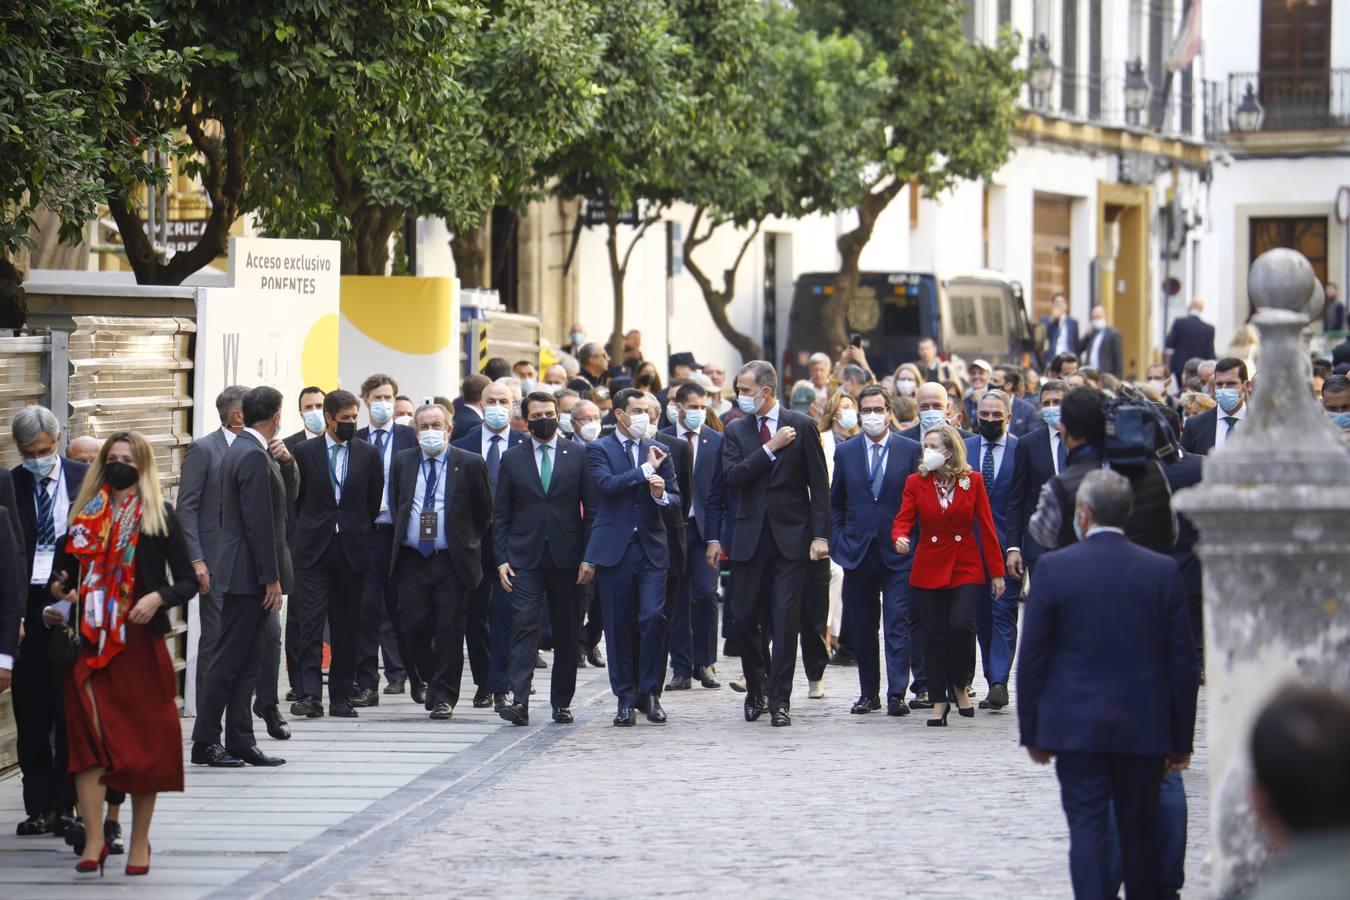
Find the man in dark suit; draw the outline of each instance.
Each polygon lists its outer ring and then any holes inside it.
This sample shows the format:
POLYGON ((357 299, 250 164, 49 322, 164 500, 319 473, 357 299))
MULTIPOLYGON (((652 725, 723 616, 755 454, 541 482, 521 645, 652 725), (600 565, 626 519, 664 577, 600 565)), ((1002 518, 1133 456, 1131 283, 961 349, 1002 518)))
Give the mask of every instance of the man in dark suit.
MULTIPOLYGON (((1198 539, 1198 531, 1190 518, 1178 512, 1176 542, 1171 554, 1180 571, 1187 599, 1191 627, 1197 650, 1197 663, 1203 678, 1204 665, 1203 592, 1203 568, 1195 549, 1198 539)), ((1176 459, 1168 461, 1163 468, 1171 491, 1174 495, 1177 491, 1200 484, 1203 479, 1203 457, 1183 452, 1176 459)), ((1167 420, 1174 434, 1182 430, 1179 414, 1169 406, 1161 403, 1155 405, 1167 420)))
MULTIPOLYGON (((384 494, 376 521, 375 554, 365 578, 360 626, 357 638, 357 666, 351 704, 359 708, 379 706, 379 656, 383 655, 387 684, 384 693, 395 694, 405 691, 408 675, 399 623, 397 586, 387 578, 397 546, 393 541, 394 524, 388 501, 390 470, 395 454, 416 447, 416 435, 413 428, 393 422, 398 385, 389 375, 377 373, 367 378, 361 386, 361 395, 369 413, 370 425, 357 431, 356 438, 372 443, 381 456, 384 480, 384 494)), ((413 671, 414 701, 420 693, 419 687, 426 674, 413 671)))
MULTIPOLYGON (((299 633, 302 606, 298 576, 295 589, 287 595, 284 643, 289 690, 285 698, 288 703, 298 701, 301 695, 299 633)), ((303 423, 302 429, 285 438, 283 442, 292 455, 304 441, 322 438, 326 432, 326 423, 323 410, 325 392, 317 386, 308 386, 301 391, 299 398, 299 410, 303 423)), ((293 561, 297 550, 294 539, 296 515, 293 509, 288 516, 288 535, 293 561)))
POLYGON ((1023 375, 1017 367, 997 366, 990 378, 990 387, 1008 393, 1012 399, 1012 411, 1011 422, 1008 428, 1008 433, 1019 438, 1043 426, 1036 406, 1026 400, 1022 395, 1023 375))
MULTIPOLYGON (((470 594, 465 629, 466 642, 472 676, 477 688, 473 701, 474 708, 493 707, 499 711, 506 706, 509 687, 508 661, 511 626, 510 599, 500 588, 494 551, 494 537, 490 532, 482 542, 482 566, 492 577, 484 578, 470 594)), ((452 446, 478 455, 484 460, 491 488, 495 491, 503 455, 509 448, 529 442, 527 436, 510 428, 513 398, 510 388, 502 384, 490 383, 482 392, 484 422, 463 434, 453 433, 452 446)))
POLYGON ((627 387, 615 393, 614 400, 618 431, 587 446, 588 464, 600 496, 583 562, 596 567, 596 577, 602 603, 611 687, 617 699, 616 726, 635 725, 638 708, 655 724, 667 721, 660 700, 664 673, 667 629, 665 619, 666 582, 672 539, 667 533, 664 507, 681 508, 682 500, 674 489, 676 478, 667 450, 645 437, 651 420, 642 392, 627 387))
POLYGON ((858 399, 863 435, 840 443, 836 448, 831 496, 832 523, 829 556, 843 568, 843 601, 849 632, 855 645, 860 693, 850 712, 862 715, 881 709, 880 690, 881 664, 876 633, 882 628, 887 678, 887 715, 908 716, 910 709, 905 700, 912 665, 910 633, 912 614, 909 579, 913 556, 897 554, 889 535, 902 500, 905 481, 918 467, 922 449, 918 442, 892 431, 891 406, 884 388, 874 385, 864 388, 858 399))
POLYGON ((1174 320, 1165 339, 1164 361, 1168 366, 1177 385, 1184 387, 1183 370, 1188 360, 1195 358, 1205 360, 1214 359, 1216 355, 1214 346, 1215 328, 1201 318, 1204 308, 1204 299, 1196 297, 1189 303, 1187 314, 1174 320))
POLYGON ((1098 305, 1092 309, 1092 329, 1083 339, 1078 349, 1079 356, 1083 365, 1094 369, 1100 373, 1108 373, 1118 378, 1123 376, 1123 348, 1121 333, 1107 322, 1105 307, 1098 305))
POLYGON ((1335 283, 1327 282, 1324 287, 1325 302, 1324 307, 1324 332, 1338 332, 1346 330, 1347 321, 1346 308, 1344 301, 1339 298, 1339 289, 1335 283))
POLYGON ((482 425, 483 419, 483 392, 491 382, 487 377, 479 373, 470 373, 461 380, 461 396, 454 412, 451 433, 462 436, 482 425))
MULTIPOLYGON (((671 633, 670 626, 676 608, 682 606, 687 610, 690 603, 690 585, 686 575, 689 551, 685 524, 689 515, 691 496, 688 486, 692 480, 692 467, 688 445, 672 435, 659 431, 657 426, 667 420, 666 409, 656 395, 644 392, 642 409, 649 417, 647 432, 649 439, 661 445, 669 455, 669 464, 676 475, 669 489, 681 498, 680 505, 668 504, 661 508, 666 530, 670 560, 666 571, 666 598, 663 613, 665 628, 662 650, 662 668, 664 672, 669 656, 671 633)), ((689 685, 678 679, 672 679, 666 689, 688 689, 689 685)))
POLYGON ((688 589, 670 612, 670 654, 673 677, 666 690, 688 688, 696 677, 704 688, 720 687, 715 675, 718 629, 717 584, 721 553, 721 534, 725 491, 721 461, 722 434, 705 426, 708 403, 707 391, 697 383, 687 382, 675 391, 675 400, 680 409, 678 422, 666 431, 692 453, 690 480, 680 495, 686 499, 689 510, 684 522, 687 550, 684 574, 688 589))
POLYGON ((1046 336, 1046 344, 1041 357, 1041 364, 1044 369, 1054 357, 1065 353, 1076 354, 1079 348, 1080 335, 1078 323, 1069 313, 1068 301, 1064 293, 1056 293, 1051 300, 1051 313, 1040 320, 1046 336))
POLYGON ((49 657, 50 630, 43 623, 42 610, 52 602, 48 587, 56 548, 64 542, 71 505, 78 494, 87 466, 58 456, 61 433, 55 414, 42 406, 26 406, 14 415, 10 431, 23 463, 11 471, 0 469, 0 505, 5 511, 5 541, 15 552, 8 562, 14 569, 0 575, 8 602, 0 612, 0 691, 12 680, 18 756, 26 817, 16 828, 19 836, 45 834, 69 819, 75 796, 67 771, 63 692, 65 673, 49 657), (23 622, 24 637, 18 640, 19 619, 23 622))
POLYGON ((398 453, 391 469, 390 504, 394 512, 396 554, 390 575, 399 583, 403 632, 419 669, 427 681, 426 708, 433 720, 449 720, 459 697, 463 666, 465 620, 469 595, 483 579, 480 548, 492 517, 491 488, 484 460, 476 454, 450 446, 450 413, 440 405, 423 405, 413 415, 420 446, 398 453))
POLYGON ((247 425, 231 445, 221 467, 221 530, 213 577, 223 596, 219 637, 214 646, 204 695, 193 731, 192 763, 220 767, 238 767, 243 764, 277 766, 285 760, 267 756, 255 745, 249 705, 258 676, 263 629, 268 615, 279 611, 285 593, 292 589, 293 575, 287 536, 288 510, 297 498, 298 484, 293 458, 279 436, 282 396, 276 389, 264 386, 251 389, 242 399, 242 414, 247 425), (225 745, 221 744, 221 716, 225 716, 225 745))
POLYGON ((532 438, 502 455, 494 498, 493 529, 498 581, 510 599, 512 621, 508 670, 515 700, 498 714, 515 725, 528 725, 528 704, 544 615, 550 619, 554 649, 554 663, 550 694, 553 721, 564 725, 575 721, 570 708, 575 689, 578 647, 578 586, 590 583, 595 570, 581 560, 599 499, 583 449, 559 434, 557 398, 552 393, 536 391, 525 396, 523 412, 532 438))
POLYGON ((1181 440, 1182 450, 1198 455, 1207 455, 1227 442, 1235 431, 1242 426, 1247 414, 1246 404, 1252 389, 1245 360, 1234 357, 1225 357, 1216 362, 1212 379, 1217 405, 1186 420, 1181 440))
POLYGON ((1195 720, 1198 674, 1180 575, 1174 560, 1131 543, 1122 533, 1133 503, 1130 482, 1120 473, 1097 469, 1082 479, 1074 515, 1085 539, 1042 558, 1028 601, 1018 670, 1020 738, 1034 762, 1045 764, 1057 755, 1057 772, 1070 833, 1070 870, 1076 897, 1112 897, 1107 862, 1112 850, 1108 834, 1109 808, 1114 803, 1126 896, 1161 897, 1162 862, 1158 824, 1159 791, 1165 771, 1181 771, 1190 761, 1195 720))
POLYGON ((1063 381, 1053 379, 1043 382, 1039 396, 1041 426, 1020 438, 1015 453, 1014 482, 1005 515, 1016 522, 1023 536, 1021 550, 1005 550, 1006 580, 1022 579, 1025 572, 1034 571, 1035 565, 1045 550, 1027 531, 1028 523, 1035 512, 1042 487, 1067 465, 1068 448, 1064 445, 1058 428, 1062 403, 1067 387, 1063 381))
MULTIPOLYGON (((1006 433, 1011 409, 1011 398, 1004 391, 987 392, 980 402, 977 423, 978 436, 965 441, 967 458, 971 466, 980 470, 992 510, 999 544, 1006 556, 1021 550, 1022 528, 1020 518, 1008 515, 1013 494, 1027 479, 1017 473, 1019 438, 1006 433)), ((1017 606, 1022 587, 1021 580, 1008 573, 1002 595, 994 599, 990 591, 982 591, 976 605, 976 632, 983 662, 983 673, 990 686, 989 694, 980 704, 981 708, 1001 709, 1009 703, 1007 686, 1017 641, 1017 606)), ((973 659, 971 677, 973 682, 973 659)))
POLYGON ((300 482, 293 533, 296 573, 302 599, 297 640, 300 670, 300 697, 291 708, 294 715, 310 718, 322 717, 322 644, 325 619, 330 633, 329 714, 340 717, 357 717, 350 698, 356 664, 356 640, 361 617, 363 589, 373 562, 373 529, 384 492, 384 473, 379 454, 369 442, 354 440, 360 409, 356 396, 337 389, 324 397, 325 434, 321 440, 305 441, 295 450, 295 463, 300 482))
POLYGON ((733 612, 747 685, 744 713, 747 721, 755 721, 763 714, 765 697, 773 726, 791 725, 790 700, 800 621, 801 594, 807 560, 826 559, 831 531, 829 489, 824 458, 814 420, 780 406, 776 396, 777 374, 770 363, 758 359, 742 366, 735 383, 739 407, 747 414, 724 432, 723 457, 725 483, 736 495, 737 508, 730 557, 736 573, 733 612), (767 607, 773 625, 772 657, 766 690, 764 662, 757 632, 767 607))

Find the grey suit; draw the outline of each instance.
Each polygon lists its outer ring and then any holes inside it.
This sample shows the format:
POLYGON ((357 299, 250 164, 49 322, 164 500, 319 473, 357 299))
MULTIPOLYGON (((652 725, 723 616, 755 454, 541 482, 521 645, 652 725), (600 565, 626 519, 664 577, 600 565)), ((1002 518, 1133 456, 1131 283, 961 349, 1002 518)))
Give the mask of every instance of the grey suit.
MULTIPOLYGON (((255 435, 245 431, 232 443, 221 462, 219 480, 220 528, 213 562, 213 588, 221 593, 220 623, 193 733, 193 741, 209 744, 220 743, 222 714, 226 719, 225 748, 237 754, 255 745, 249 705, 259 673, 263 629, 269 617, 261 605, 268 584, 277 581, 284 593, 292 589, 293 575, 287 539, 287 513, 299 491, 294 463, 279 465, 255 435)), ((279 636, 268 642, 279 650, 279 636)))

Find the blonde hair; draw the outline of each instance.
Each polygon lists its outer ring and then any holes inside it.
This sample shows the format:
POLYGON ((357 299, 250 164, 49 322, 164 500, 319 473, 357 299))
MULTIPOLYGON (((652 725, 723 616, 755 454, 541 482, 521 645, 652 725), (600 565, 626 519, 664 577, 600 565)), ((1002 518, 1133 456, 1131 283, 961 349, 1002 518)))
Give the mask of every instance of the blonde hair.
MULTIPOLYGON (((823 411, 818 421, 818 430, 823 433, 832 429, 835 417, 842 402, 846 400, 852 402, 855 411, 858 407, 857 400, 843 389, 834 391, 828 398, 823 411)), ((859 430, 856 425, 850 432, 855 435, 859 430)))
POLYGON ((167 535, 168 529, 164 509, 164 504, 153 451, 144 436, 134 431, 115 432, 104 443, 85 475, 78 495, 70 508, 70 523, 79 514, 106 483, 106 460, 111 447, 120 441, 131 445, 133 459, 140 475, 137 489, 142 502, 141 523, 141 533, 153 535, 167 535))
POLYGON ((916 383, 916 388, 924 383, 926 379, 915 363, 902 363, 893 374, 893 379, 896 381, 900 380, 903 374, 909 373, 916 383))
POLYGON ((1188 417, 1201 413, 1213 408, 1217 405, 1214 398, 1205 393, 1194 391, 1187 391, 1181 395, 1180 400, 1184 415, 1188 417))
MULTIPOLYGON (((949 455, 936 474, 944 478, 957 478, 973 471, 967 462, 965 446, 957 430, 949 425, 942 425, 928 431, 923 438, 931 434, 939 434, 949 455)), ((935 474, 921 462, 918 469, 919 474, 924 477, 935 474)))

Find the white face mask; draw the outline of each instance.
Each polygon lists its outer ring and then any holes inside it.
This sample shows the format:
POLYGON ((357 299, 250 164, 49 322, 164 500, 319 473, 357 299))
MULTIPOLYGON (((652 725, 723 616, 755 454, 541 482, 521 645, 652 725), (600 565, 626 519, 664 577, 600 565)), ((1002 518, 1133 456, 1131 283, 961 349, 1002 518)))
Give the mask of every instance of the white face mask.
POLYGON ((1092 319, 1093 330, 1103 330, 1106 326, 1106 320, 1101 318, 1096 318, 1092 319))
POLYGON ((602 426, 598 420, 594 420, 585 423, 579 427, 579 432, 584 441, 588 443, 592 442, 597 439, 600 434, 602 426))
POLYGON ((939 471, 946 461, 946 456, 940 451, 930 448, 925 448, 923 456, 923 463, 924 467, 927 471, 934 472, 939 471))
POLYGON ((887 429, 887 416, 883 413, 868 413, 864 412, 861 417, 861 423, 863 431, 867 436, 875 439, 885 433, 887 429))
POLYGON ((896 389, 899 394, 903 396, 913 396, 917 387, 915 380, 907 379, 900 379, 896 381, 896 389))
POLYGON ((666 416, 670 424, 676 424, 678 421, 680 409, 677 403, 673 402, 669 402, 666 408, 666 416))
POLYGON ((559 428, 566 434, 572 434, 573 432, 571 412, 559 413, 559 428))
POLYGON ((649 422, 649 416, 644 412, 632 414, 629 419, 628 435, 634 439, 646 438, 649 422))
POLYGON ((446 434, 444 431, 428 430, 420 433, 418 437, 421 448, 427 453, 433 455, 438 455, 445 449, 446 443, 446 434))
POLYGON ((395 417, 394 421, 396 425, 411 426, 413 418, 412 415, 404 415, 395 417))
POLYGON ((645 435, 646 439, 650 440, 654 438, 657 433, 657 426, 653 421, 648 423, 645 435))

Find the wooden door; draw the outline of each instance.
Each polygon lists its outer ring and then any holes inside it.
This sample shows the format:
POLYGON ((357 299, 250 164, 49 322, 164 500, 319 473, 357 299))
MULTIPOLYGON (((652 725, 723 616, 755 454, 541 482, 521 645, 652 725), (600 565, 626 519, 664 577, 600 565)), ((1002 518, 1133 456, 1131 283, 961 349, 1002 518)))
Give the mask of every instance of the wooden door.
POLYGON ((1328 220, 1324 217, 1277 217, 1257 218, 1249 219, 1249 240, 1250 254, 1249 263, 1254 261, 1266 251, 1277 248, 1287 248, 1296 250, 1304 255, 1312 265, 1318 279, 1325 285, 1328 275, 1328 220))
POLYGON ((1330 48, 1332 0, 1261 0, 1260 98, 1265 111, 1265 129, 1326 128, 1330 96, 1330 48))
POLYGON ((1059 292, 1070 298, 1071 255, 1070 251, 1071 223, 1071 199, 1037 194, 1034 200, 1033 217, 1033 255, 1034 259, 1032 316, 1033 322, 1050 313, 1052 297, 1059 292))

